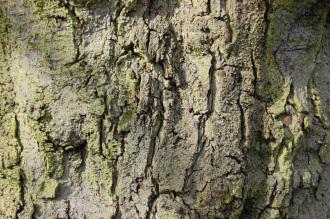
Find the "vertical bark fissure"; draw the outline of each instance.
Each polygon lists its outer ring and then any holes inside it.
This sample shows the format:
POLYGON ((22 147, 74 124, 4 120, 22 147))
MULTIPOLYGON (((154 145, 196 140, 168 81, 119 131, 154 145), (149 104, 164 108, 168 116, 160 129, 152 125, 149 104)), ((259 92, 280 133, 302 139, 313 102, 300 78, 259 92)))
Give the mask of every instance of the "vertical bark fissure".
POLYGON ((103 145, 105 140, 104 131, 105 131, 104 128, 104 120, 105 118, 104 113, 99 120, 99 147, 100 153, 103 157, 104 158, 106 159, 106 155, 105 157, 103 150, 103 145))
POLYGON ((238 1, 212 0, 174 1, 106 0, 21 0, 17 1, 1 0, 1 9, 6 8, 8 19, 15 21, 11 28, 0 25, 0 67, 11 72, 11 79, 1 78, 0 85, 1 97, 0 114, 4 130, 0 139, 0 217, 8 218, 43 217, 94 218, 200 218, 299 218, 303 212, 305 217, 325 219, 329 205, 326 201, 328 197, 328 131, 327 88, 327 47, 329 3, 322 1, 242 0, 238 1), (15 84, 15 99, 12 94, 10 84, 15 84), (17 104, 11 109, 11 98, 17 104), (8 41, 4 35, 11 39, 15 44, 8 41), (14 55, 8 58, 11 49, 14 55))
POLYGON ((240 143, 239 143, 241 148, 244 148, 246 140, 246 129, 245 124, 246 120, 245 115, 245 111, 243 106, 241 102, 242 89, 243 89, 242 85, 243 81, 243 77, 240 70, 239 69, 240 73, 239 77, 240 77, 239 81, 240 85, 239 96, 237 102, 240 112, 240 130, 241 134, 240 139, 240 143))
POLYGON ((65 64, 69 66, 72 65, 73 65, 79 62, 85 58, 84 55, 82 55, 80 51, 80 47, 82 43, 83 39, 83 30, 85 23, 81 18, 77 15, 75 6, 72 5, 69 0, 59 0, 60 2, 67 11, 69 15, 72 20, 73 26, 73 38, 76 51, 75 59, 68 63, 65 64))
POLYGON ((145 169, 145 177, 149 177, 147 176, 153 177, 152 169, 153 167, 153 162, 156 150, 157 139, 159 139, 159 134, 162 127, 164 118, 162 114, 163 109, 158 109, 158 114, 155 123, 156 123, 155 126, 152 127, 151 135, 151 139, 150 143, 147 157, 147 161, 145 169))
POLYGON ((206 138, 205 137, 205 126, 208 119, 213 112, 214 111, 214 107, 215 85, 216 87, 215 81, 216 61, 214 53, 210 51, 208 52, 212 55, 211 66, 208 73, 209 77, 209 89, 207 93, 207 111, 204 113, 198 114, 198 122, 197 131, 198 129, 197 145, 196 152, 194 153, 190 167, 186 170, 186 174, 184 178, 184 182, 182 190, 183 192, 187 193, 189 190, 188 185, 189 187, 189 181, 199 160, 202 153, 205 147, 208 142, 206 138))
MULTIPOLYGON (((19 218, 19 215, 24 211, 25 207, 25 179, 24 172, 21 168, 20 170, 19 179, 20 193, 20 197, 21 203, 17 211, 16 212, 16 218, 19 218)), ((22 153, 24 149, 24 147, 21 140, 20 133, 20 123, 17 114, 15 114, 15 124, 16 122, 15 136, 18 144, 19 150, 19 158, 18 165, 21 166, 22 164, 22 153)))

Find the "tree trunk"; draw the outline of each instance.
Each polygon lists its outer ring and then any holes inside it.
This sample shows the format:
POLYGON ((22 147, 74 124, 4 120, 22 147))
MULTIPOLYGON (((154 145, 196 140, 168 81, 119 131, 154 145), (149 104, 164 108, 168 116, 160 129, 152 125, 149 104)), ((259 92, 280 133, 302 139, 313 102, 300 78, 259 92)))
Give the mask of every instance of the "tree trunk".
POLYGON ((193 218, 295 218, 326 219, 330 217, 330 2, 325 0, 103 0, 0 0, 0 218, 105 218, 122 219, 155 218, 160 219, 193 218))

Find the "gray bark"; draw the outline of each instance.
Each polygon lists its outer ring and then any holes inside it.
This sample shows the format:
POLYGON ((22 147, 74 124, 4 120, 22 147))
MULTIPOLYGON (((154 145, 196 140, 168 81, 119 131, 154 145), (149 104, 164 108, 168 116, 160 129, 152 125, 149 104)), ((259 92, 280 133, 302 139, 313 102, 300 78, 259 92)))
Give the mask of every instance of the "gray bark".
POLYGON ((310 218, 330 219, 330 2, 325 0, 125 0, 0 0, 0 218, 155 218, 160 219, 183 218, 310 218))

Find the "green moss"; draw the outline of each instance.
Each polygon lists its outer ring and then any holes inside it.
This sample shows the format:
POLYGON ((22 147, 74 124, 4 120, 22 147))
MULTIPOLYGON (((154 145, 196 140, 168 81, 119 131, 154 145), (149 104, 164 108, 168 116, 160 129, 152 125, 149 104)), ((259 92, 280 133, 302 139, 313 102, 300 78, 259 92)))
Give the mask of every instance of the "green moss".
MULTIPOLYGON (((281 86, 281 88, 277 93, 273 93, 269 94, 273 99, 274 103, 269 107, 268 112, 272 114, 275 117, 285 112, 285 105, 286 107, 288 97, 290 93, 291 85, 291 80, 286 80, 281 86), (281 96, 278 96, 279 95, 281 96)), ((269 88, 272 89, 274 88, 269 88)))
POLYGON ((288 128, 285 128, 284 131, 284 138, 283 142, 287 145, 289 145, 293 144, 293 142, 296 136, 294 135, 293 134, 288 128))
POLYGON ((283 189, 281 193, 277 193, 273 201, 273 207, 279 207, 287 205, 290 199, 292 190, 293 167, 293 143, 291 142, 287 142, 287 144, 281 148, 278 155, 274 175, 275 176, 279 186, 283 189))
POLYGON ((30 35, 28 39, 30 49, 41 51, 44 57, 45 63, 51 68, 58 70, 58 73, 62 73, 66 72, 65 64, 74 62, 76 57, 76 49, 75 44, 77 40, 75 34, 76 25, 75 20, 71 18, 66 8, 60 4, 58 0, 25 0, 24 2, 26 6, 34 12, 34 15, 29 22, 35 23, 32 27, 30 35), (56 20, 56 18, 61 18, 61 21, 56 20))
POLYGON ((14 169, 1 170, 0 168, 0 218, 14 218, 16 217, 16 213, 23 203, 22 202, 21 196, 20 177, 20 172, 19 168, 12 168, 14 169))
POLYGON ((268 101, 275 102, 283 95, 283 87, 284 79, 280 72, 278 64, 275 57, 276 49, 281 42, 283 37, 282 28, 278 26, 277 20, 278 18, 276 14, 269 15, 270 22, 267 34, 266 42, 265 55, 265 70, 259 83, 261 83, 260 90, 258 90, 258 94, 268 101))
POLYGON ((114 160, 123 152, 121 147, 121 143, 118 141, 114 139, 111 139, 108 141, 103 145, 102 144, 103 150, 103 155, 107 157, 108 159, 113 160, 114 160))
POLYGON ((57 180, 53 179, 45 179, 39 184, 37 188, 36 193, 37 198, 46 199, 52 199, 56 198, 56 194, 59 184, 57 180))
POLYGON ((38 10, 41 14, 42 12, 46 7, 46 5, 53 2, 53 3, 57 3, 58 5, 58 1, 56 0, 23 0, 24 5, 29 6, 27 7, 31 7, 31 6, 38 10))
POLYGON ((297 8, 299 8, 299 3, 301 3, 301 1, 298 2, 297 0, 272 0, 272 4, 276 7, 280 7, 288 10, 293 10, 297 8))
POLYGON ((100 146, 100 134, 97 124, 93 124, 95 125, 91 129, 91 134, 88 140, 87 146, 86 161, 86 168, 85 172, 86 180, 86 185, 92 189, 99 192, 101 191, 102 195, 109 197, 111 193, 112 182, 113 174, 114 167, 112 166, 113 160, 105 159, 103 153, 101 155, 100 146))
POLYGON ((8 32, 12 25, 10 21, 6 17, 3 13, 2 9, 0 7, 0 86, 0 117, 4 116, 7 113, 11 112, 14 107, 14 97, 13 86, 11 78, 8 73, 9 67, 8 63, 6 61, 6 55, 10 55, 11 49, 11 47, 10 47, 13 43, 10 38, 8 32))
POLYGON ((116 73, 113 75, 113 79, 110 88, 107 92, 108 99, 111 113, 112 121, 117 124, 117 132, 123 132, 128 131, 133 126, 136 121, 137 117, 137 107, 138 101, 137 97, 138 93, 138 80, 137 76, 131 67, 131 60, 135 58, 130 52, 129 54, 120 58, 117 63, 118 64, 116 73))
POLYGON ((262 215, 262 218, 272 219, 276 219, 281 218, 281 215, 279 209, 268 209, 270 208, 266 209, 262 215))
POLYGON ((303 126, 304 130, 309 130, 311 128, 312 120, 309 116, 306 116, 303 121, 303 126))
POLYGON ((281 176, 287 179, 289 179, 289 175, 286 173, 292 173, 291 169, 292 161, 292 142, 287 141, 286 146, 284 146, 282 147, 279 153, 276 168, 276 172, 281 173, 281 176))
POLYGON ((321 102, 319 94, 319 92, 316 88, 312 88, 311 90, 312 96, 312 101, 315 109, 315 113, 314 113, 316 117, 321 118, 322 118, 321 111, 321 102))
POLYGON ((135 6, 136 8, 137 0, 126 0, 125 2, 125 6, 126 10, 129 10, 127 11, 134 9, 135 6))
POLYGON ((45 154, 46 162, 46 168, 47 172, 51 177, 58 178, 62 177, 63 173, 64 173, 63 166, 63 153, 61 152, 48 152, 45 154))
POLYGON ((88 156, 86 168, 87 180, 88 186, 98 191, 103 191, 109 194, 111 193, 112 183, 112 179, 113 175, 112 174, 113 168, 110 161, 106 160, 101 157, 97 155, 88 156))
POLYGON ((20 149, 18 143, 16 134, 17 126, 16 122, 15 115, 14 113, 8 113, 0 119, 0 152, 0 169, 3 168, 11 168, 19 164, 19 151, 20 149))
POLYGON ((9 67, 6 59, 10 54, 13 43, 9 36, 9 30, 12 25, 10 21, 5 16, 0 6, 0 218, 15 218, 18 210, 22 206, 22 202, 20 182, 20 169, 18 169, 20 148, 17 139, 17 125, 15 115, 13 112, 15 108, 14 98, 15 94, 13 90, 13 84, 8 71, 9 67))
POLYGON ((46 152, 52 152, 53 150, 53 145, 49 140, 46 132, 42 130, 42 128, 43 124, 40 124, 36 121, 32 120, 29 125, 31 130, 32 131, 40 149, 46 152))
POLYGON ((135 74, 132 69, 127 69, 125 73, 125 81, 128 92, 128 93, 134 97, 135 97, 137 86, 137 82, 135 74))
MULTIPOLYGON (((210 183, 205 187, 203 191, 199 191, 196 196, 196 201, 194 207, 197 211, 202 212, 206 210, 213 209, 207 213, 208 218, 224 218, 219 216, 224 212, 223 210, 227 204, 228 205, 232 204, 233 200, 243 198, 243 187, 244 181, 243 177, 238 179, 224 181, 223 187, 210 183)), ((225 213, 229 215, 225 218, 240 218, 238 217, 243 209, 243 205, 239 204, 235 206, 235 210, 227 213, 225 213)))
POLYGON ((137 116, 135 112, 131 110, 125 110, 119 119, 117 130, 120 132, 122 132, 129 131, 130 127, 132 127, 134 124, 136 120, 137 116))
POLYGON ((92 103, 88 105, 88 110, 89 108, 90 112, 99 116, 103 115, 105 111, 105 106, 104 99, 102 98, 96 98, 91 102, 92 103))
POLYGON ((256 202, 261 202, 260 204, 267 201, 267 196, 268 186, 267 181, 265 176, 260 182, 259 180, 259 184, 255 185, 252 185, 250 188, 249 195, 249 199, 250 199, 256 202))
POLYGON ((7 32, 10 25, 10 23, 8 19, 7 19, 3 13, 3 12, 0 7, 0 62, 2 65, 4 61, 3 58, 4 58, 3 56, 6 52, 6 48, 8 45, 9 41, 8 32, 7 32))

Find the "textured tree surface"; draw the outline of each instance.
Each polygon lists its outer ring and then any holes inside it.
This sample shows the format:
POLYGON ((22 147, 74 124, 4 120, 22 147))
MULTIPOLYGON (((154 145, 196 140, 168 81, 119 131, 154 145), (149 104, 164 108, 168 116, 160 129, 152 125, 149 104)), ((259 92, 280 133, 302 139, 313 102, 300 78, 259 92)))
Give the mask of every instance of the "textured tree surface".
POLYGON ((77 0, 0 0, 0 218, 75 218, 108 219, 242 218, 292 218, 325 219, 330 217, 330 2, 325 0, 77 0))

